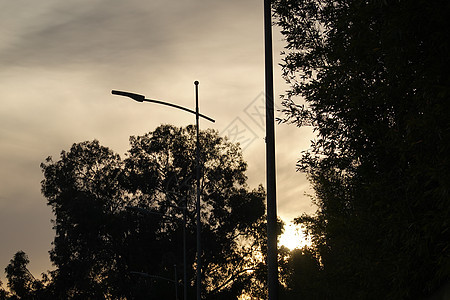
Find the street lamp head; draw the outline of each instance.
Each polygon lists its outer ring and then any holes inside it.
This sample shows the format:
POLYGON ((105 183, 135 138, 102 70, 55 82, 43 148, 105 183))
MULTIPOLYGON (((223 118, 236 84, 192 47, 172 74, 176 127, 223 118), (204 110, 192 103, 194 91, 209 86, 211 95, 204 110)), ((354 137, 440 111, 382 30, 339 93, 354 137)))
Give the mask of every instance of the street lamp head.
POLYGON ((138 102, 143 102, 145 100, 145 96, 143 95, 127 92, 122 91, 112 90, 112 94, 114 95, 118 95, 128 97, 138 102))

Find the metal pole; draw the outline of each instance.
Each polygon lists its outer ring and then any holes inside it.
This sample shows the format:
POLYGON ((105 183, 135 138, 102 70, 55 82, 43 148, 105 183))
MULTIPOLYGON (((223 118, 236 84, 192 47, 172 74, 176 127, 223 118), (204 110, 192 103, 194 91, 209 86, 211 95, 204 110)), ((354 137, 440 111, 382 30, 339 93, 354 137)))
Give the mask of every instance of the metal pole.
POLYGON ((184 210, 183 215, 183 273, 183 286, 184 284, 183 291, 183 300, 187 300, 187 265, 186 246, 186 226, 187 202, 187 198, 185 198, 184 210))
POLYGON ((202 274, 202 263, 201 258, 202 254, 201 243, 201 227, 200 204, 200 153, 199 130, 199 112, 198 93, 198 89, 199 81, 194 82, 195 87, 196 107, 196 197, 197 195, 196 204, 196 215, 197 235, 197 269, 196 273, 197 277, 197 300, 201 300, 201 292, 202 286, 201 280, 202 274))
POLYGON ((271 11, 271 0, 264 0, 264 15, 265 49, 265 59, 266 113, 266 151, 267 193, 267 253, 268 275, 268 300, 278 300, 278 279, 277 246, 277 218, 276 195, 276 179, 275 156, 274 110, 273 69, 272 46, 272 34, 271 11))

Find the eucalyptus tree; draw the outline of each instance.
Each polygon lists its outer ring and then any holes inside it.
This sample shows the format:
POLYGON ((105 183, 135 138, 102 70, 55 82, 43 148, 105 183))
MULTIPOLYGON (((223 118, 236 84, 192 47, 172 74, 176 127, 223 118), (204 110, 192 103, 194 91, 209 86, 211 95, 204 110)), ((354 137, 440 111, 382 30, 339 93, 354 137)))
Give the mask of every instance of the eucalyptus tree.
MULTIPOLYGON (((161 125, 151 133, 130 138, 130 149, 124 159, 97 141, 74 144, 68 152, 63 151, 58 161, 49 158, 41 165, 45 178, 42 182, 42 190, 55 215, 54 225, 56 235, 51 252, 51 260, 57 268, 53 273, 55 290, 59 297, 76 298, 126 298, 169 299, 174 297, 175 285, 181 293, 183 281, 183 227, 186 235, 187 281, 189 295, 195 292, 195 201, 195 127, 180 128, 169 125, 161 125)), ((238 145, 230 142, 212 130, 200 131, 201 195, 201 211, 203 246, 203 276, 206 297, 213 299, 233 299, 244 293, 260 293, 264 282, 254 274, 260 274, 264 263, 261 255, 255 255, 264 249, 264 202, 265 192, 261 186, 253 190, 248 187, 245 173, 247 166, 238 145)))

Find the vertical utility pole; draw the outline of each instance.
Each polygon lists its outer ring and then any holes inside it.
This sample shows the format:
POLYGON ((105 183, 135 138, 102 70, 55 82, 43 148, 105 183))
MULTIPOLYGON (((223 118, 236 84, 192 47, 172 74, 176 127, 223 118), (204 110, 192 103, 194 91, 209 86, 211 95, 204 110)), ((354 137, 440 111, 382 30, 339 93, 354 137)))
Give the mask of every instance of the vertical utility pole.
POLYGON ((277 246, 277 218, 276 195, 276 179, 275 154, 274 110, 273 65, 272 42, 271 2, 270 0, 264 0, 264 7, 265 65, 265 70, 266 122, 266 156, 267 210, 267 253, 268 275, 268 300, 278 300, 278 279, 277 246))
POLYGON ((186 234, 187 214, 187 198, 185 195, 184 199, 183 216, 183 300, 187 300, 187 264, 186 245, 186 234))
POLYGON ((201 258, 202 254, 201 243, 201 218, 200 214, 201 210, 200 199, 200 152, 199 129, 199 108, 198 93, 198 89, 199 81, 194 82, 195 87, 196 107, 196 197, 197 195, 196 204, 196 215, 197 235, 196 233, 197 241, 197 269, 196 273, 197 277, 197 300, 201 300, 202 281, 202 263, 201 258))

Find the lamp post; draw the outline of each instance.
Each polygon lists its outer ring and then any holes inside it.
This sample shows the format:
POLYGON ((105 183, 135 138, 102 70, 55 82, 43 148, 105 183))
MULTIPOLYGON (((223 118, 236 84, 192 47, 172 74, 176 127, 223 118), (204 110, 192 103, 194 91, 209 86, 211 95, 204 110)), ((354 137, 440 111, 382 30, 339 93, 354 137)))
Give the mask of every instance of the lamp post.
POLYGON ((273 71, 272 36, 271 7, 271 0, 264 0, 264 26, 265 48, 265 66, 266 122, 266 168, 267 176, 266 180, 267 184, 267 253, 268 275, 268 300, 278 300, 278 264, 277 260, 278 256, 277 251, 277 218, 276 195, 276 179, 275 156, 274 110, 273 71))
MULTIPOLYGON (((199 81, 194 81, 195 89, 195 94, 196 104, 195 111, 181 106, 163 101, 151 99, 148 99, 143 95, 122 91, 112 90, 112 94, 127 97, 139 102, 149 102, 169 106, 195 114, 196 118, 196 227, 197 231, 196 235, 197 241, 197 264, 196 277, 197 285, 196 289, 197 295, 197 300, 201 300, 201 294, 202 286, 201 288, 202 264, 201 255, 202 251, 201 246, 201 236, 200 195, 200 152, 199 129, 199 118, 201 117, 213 123, 216 121, 211 118, 199 113, 198 89, 199 81)), ((187 298, 187 283, 184 286, 184 300, 187 298)))

